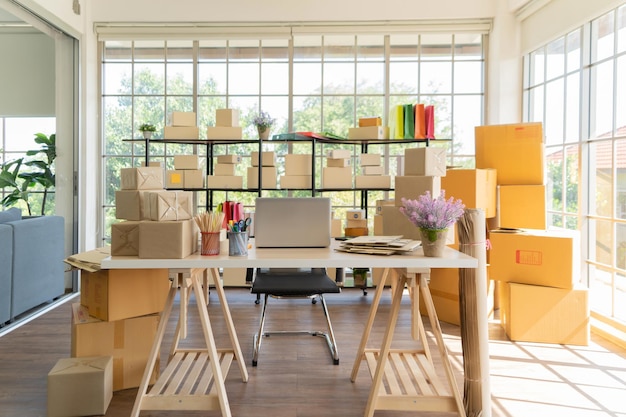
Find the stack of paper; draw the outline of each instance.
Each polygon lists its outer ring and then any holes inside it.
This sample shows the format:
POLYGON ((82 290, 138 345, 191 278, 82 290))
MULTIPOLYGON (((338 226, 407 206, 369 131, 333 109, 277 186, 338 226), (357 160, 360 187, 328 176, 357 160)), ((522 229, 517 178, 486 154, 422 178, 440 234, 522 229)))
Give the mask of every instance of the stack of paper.
POLYGON ((408 239, 402 239, 402 236, 360 236, 348 240, 342 243, 336 250, 345 252, 378 255, 388 255, 405 253, 413 251, 422 245, 420 241, 408 239))

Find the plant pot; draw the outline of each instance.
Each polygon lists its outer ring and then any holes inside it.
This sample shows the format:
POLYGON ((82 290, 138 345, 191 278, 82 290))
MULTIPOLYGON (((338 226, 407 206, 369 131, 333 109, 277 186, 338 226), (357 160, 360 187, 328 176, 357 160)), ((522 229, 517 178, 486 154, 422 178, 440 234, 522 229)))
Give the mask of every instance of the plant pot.
POLYGON ((257 130, 258 130, 259 138, 263 140, 269 140, 270 128, 264 128, 258 127, 257 130))
POLYGON ((422 237, 422 245, 424 256, 429 257, 441 257, 446 246, 448 229, 437 230, 421 229, 420 227, 420 233, 422 237))
POLYGON ((151 139, 152 135, 153 132, 151 131, 142 131, 144 139, 151 139))

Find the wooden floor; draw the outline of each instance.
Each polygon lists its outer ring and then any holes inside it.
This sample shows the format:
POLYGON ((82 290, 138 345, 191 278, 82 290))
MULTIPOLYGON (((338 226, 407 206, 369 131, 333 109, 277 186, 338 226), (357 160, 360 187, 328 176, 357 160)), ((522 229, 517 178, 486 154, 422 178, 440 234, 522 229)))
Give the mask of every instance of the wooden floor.
MULTIPOLYGON (((340 365, 334 366, 324 340, 309 336, 274 336, 264 339, 257 368, 251 367, 252 337, 257 328, 260 309, 247 289, 227 289, 227 295, 250 377, 249 382, 243 383, 234 363, 226 382, 233 417, 359 417, 363 415, 371 381, 364 364, 355 383, 350 382, 350 373, 372 295, 363 296, 360 290, 346 289, 340 294, 326 296, 339 345, 340 365)), ((509 342, 496 322, 491 322, 490 330, 492 417, 532 417, 555 416, 580 417, 626 417, 626 352, 594 336, 590 346, 585 347, 509 342)), ((0 337, 0 417, 46 417, 46 376, 57 360, 70 355, 70 305, 75 299, 61 305, 40 317, 0 337)), ((309 300, 271 300, 267 321, 267 329, 324 328, 323 315, 320 304, 312 305, 309 300)), ((458 326, 442 324, 443 331, 462 388, 462 355, 458 326)), ((115 392, 106 417, 129 416, 135 397, 136 389, 115 392)), ((218 342, 228 343, 216 294, 211 293, 209 310, 218 342)), ((396 347, 411 343, 408 333, 409 318, 406 305, 398 323, 396 347)), ((142 412, 141 416, 218 416, 218 412, 142 412)), ((196 319, 192 316, 187 344, 200 341, 196 319)), ((377 322, 384 320, 391 296, 387 290, 380 307, 377 322)), ((172 322, 162 351, 162 364, 165 360, 174 327, 172 322)), ((416 414, 378 411, 376 417, 402 417, 416 414)), ((372 341, 381 340, 383 329, 381 324, 372 335, 372 341)), ((424 414, 419 416, 447 416, 451 414, 424 414)))

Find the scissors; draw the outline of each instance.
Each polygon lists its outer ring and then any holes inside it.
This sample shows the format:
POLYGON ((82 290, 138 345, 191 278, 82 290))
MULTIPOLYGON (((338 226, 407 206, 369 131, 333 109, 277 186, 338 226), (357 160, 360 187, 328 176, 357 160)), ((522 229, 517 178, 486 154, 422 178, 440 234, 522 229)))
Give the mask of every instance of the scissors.
POLYGON ((247 230, 248 226, 250 226, 252 219, 250 218, 246 218, 244 221, 243 219, 238 221, 238 227, 239 231, 243 231, 242 232, 247 230))

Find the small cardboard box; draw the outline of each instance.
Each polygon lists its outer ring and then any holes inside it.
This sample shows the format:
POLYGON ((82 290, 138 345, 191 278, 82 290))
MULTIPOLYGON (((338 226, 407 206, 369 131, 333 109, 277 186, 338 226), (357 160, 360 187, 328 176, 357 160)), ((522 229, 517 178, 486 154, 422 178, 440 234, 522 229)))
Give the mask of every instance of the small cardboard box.
POLYGON ((352 167, 323 167, 322 176, 322 188, 331 189, 347 189, 352 188, 352 167))
POLYGON ((104 321, 114 321, 156 313, 160 313, 163 309, 170 286, 168 269, 112 269, 93 272, 81 271, 81 288, 80 292, 81 304, 86 307, 89 315, 104 321))
MULTIPOLYGON (((265 151, 261 153, 261 166, 266 167, 272 167, 276 166, 276 153, 272 151, 265 151)), ((254 150, 251 154, 251 164, 254 168, 259 166, 259 152, 254 150)))
POLYGON ((240 119, 240 114, 238 109, 216 109, 216 126, 221 127, 239 127, 240 119))
POLYGON ((197 169, 193 170, 183 170, 183 178, 184 188, 203 188, 203 184, 204 174, 201 169, 197 169))
POLYGON ((81 358, 67 358, 59 359, 47 376, 47 417, 55 417, 105 415, 113 395, 113 360, 111 356, 97 356, 81 358))
POLYGON ((311 175, 312 171, 312 154, 285 154, 285 175, 311 175))
POLYGON ((383 235, 383 219, 382 215, 376 213, 373 217, 373 226, 374 234, 375 236, 379 236, 383 235))
POLYGON ((364 209, 349 209, 347 210, 346 211, 346 219, 365 219, 366 217, 366 213, 364 209))
POLYGON ((579 232, 567 230, 528 230, 518 233, 494 230, 490 232, 489 237, 491 243, 489 275, 491 279, 506 282, 514 282, 526 284, 547 286, 567 289, 571 289, 580 282, 580 239, 579 232))
POLYGON ((113 223, 111 226, 111 247, 110 251, 112 256, 137 256, 139 252, 139 225, 142 221, 122 221, 124 222, 113 223))
POLYGON ((230 163, 218 163, 214 165, 213 175, 223 175, 234 176, 235 174, 235 166, 237 165, 230 163))
POLYGON ((220 176, 210 175, 206 177, 206 184, 207 188, 214 189, 243 189, 243 176, 220 176))
MULTIPOLYGON (((262 188, 269 189, 277 188, 277 171, 276 167, 272 166, 261 166, 262 184, 262 188)), ((253 189, 258 188, 259 184, 259 170, 258 166, 254 167, 247 167, 247 187, 253 189)))
POLYGON ((240 287, 244 287, 248 284, 246 282, 247 268, 223 268, 222 276, 222 280, 223 286, 240 287))
POLYGON ((377 140, 388 139, 388 129, 382 126, 369 126, 365 127, 357 127, 349 128, 348 135, 348 139, 372 139, 377 140))
POLYGON ((230 154, 224 154, 226 155, 221 155, 217 156, 217 163, 220 164, 235 164, 239 163, 243 160, 242 159, 240 155, 230 154))
POLYGON ((279 177, 280 189, 307 189, 312 188, 312 175, 283 175, 279 177))
POLYGON ((345 236, 353 237, 364 236, 368 235, 369 231, 367 227, 345 227, 344 232, 345 236))
POLYGON ((355 188, 360 189, 391 189, 391 176, 387 175, 356 175, 355 178, 355 188))
POLYGON ((342 220, 340 219, 335 218, 331 219, 331 237, 339 237, 343 236, 343 229, 342 220))
POLYGON ((359 157, 359 162, 361 166, 381 166, 381 154, 366 153, 362 153, 359 157))
POLYGON ((334 150, 329 150, 327 153, 327 158, 334 159, 350 159, 351 157, 351 151, 348 149, 332 149, 334 150))
POLYGON ((178 127, 196 127, 196 112, 179 112, 175 111, 171 113, 170 122, 171 126, 178 127))
POLYGON ((479 208, 484 210, 486 218, 491 218, 496 216, 496 201, 497 173, 495 169, 453 169, 447 171, 447 175, 441 179, 441 187, 445 192, 446 198, 454 197, 456 199, 461 199, 466 208, 479 208))
POLYGON ((200 167, 199 155, 174 155, 174 166, 175 170, 180 170, 197 169, 201 168, 200 167))
POLYGON ((366 218, 354 219, 348 218, 346 221, 346 227, 349 228, 359 227, 363 228, 367 228, 367 225, 368 221, 366 218))
POLYGON ((208 126, 207 129, 207 139, 214 140, 220 139, 227 140, 238 140, 242 139, 243 132, 242 127, 238 127, 232 126, 233 127, 219 126, 208 126))
POLYGON ((395 199, 380 199, 375 201, 375 210, 376 214, 382 214, 382 207, 386 205, 394 206, 395 204, 395 199))
POLYGON ((137 167, 135 168, 124 168, 120 169, 121 183, 120 189, 124 190, 136 190, 159 189, 163 189, 163 170, 158 167, 137 167))
POLYGON ((499 185, 539 185, 544 184, 544 151, 542 123, 523 123, 521 124, 509 124, 475 127, 475 144, 476 168, 493 168, 497 170, 497 180, 499 185))
POLYGON ((115 211, 116 219, 120 219, 136 221, 144 219, 144 198, 145 194, 149 190, 117 190, 115 193, 115 211))
POLYGON ((331 167, 349 167, 350 165, 351 160, 348 158, 326 158, 326 166, 331 167))
POLYGON ((145 198, 144 214, 147 220, 159 221, 182 220, 191 219, 193 216, 193 193, 185 191, 164 191, 159 191, 147 192, 145 198))
POLYGON ((498 199, 497 220, 500 228, 541 229, 546 229, 546 190, 544 185, 507 185, 505 186, 498 186, 498 199))
MULTIPOLYGON (((71 337, 71 357, 78 358, 97 356, 113 356, 113 391, 139 387, 156 334, 159 321, 159 314, 154 314, 115 321, 103 321, 89 316, 86 308, 75 302, 72 306, 71 337)), ((157 359, 150 383, 154 384, 160 373, 160 361, 157 359)))
POLYGON ((588 300, 588 292, 587 288, 565 289, 515 283, 500 283, 500 315, 501 323, 508 337, 514 341, 552 343, 587 346, 590 339, 590 314, 588 300))
POLYGON ((171 221, 147 221, 139 223, 139 258, 150 259, 158 259, 165 258, 180 259, 188 256, 197 251, 198 233, 198 229, 193 219, 189 220, 171 221))
POLYGON ((377 126, 381 126, 382 124, 382 118, 380 117, 363 117, 358 119, 358 126, 361 127, 377 126))
POLYGON ((199 128, 195 126, 164 126, 164 139, 199 139, 199 128))
POLYGON ((379 165, 377 166, 362 166, 361 171, 362 175, 369 176, 380 176, 384 175, 384 167, 379 165))
POLYGON ((166 170, 166 188, 184 188, 184 180, 185 170, 166 170))
POLYGON ((440 147, 421 147, 419 148, 407 148, 404 153, 405 157, 404 176, 440 176, 442 177, 446 175, 446 148, 440 147))
POLYGON ((434 198, 438 197, 441 192, 441 177, 437 176, 395 176, 395 205, 398 207, 402 206, 402 198, 411 199, 415 199, 429 191, 434 198))

